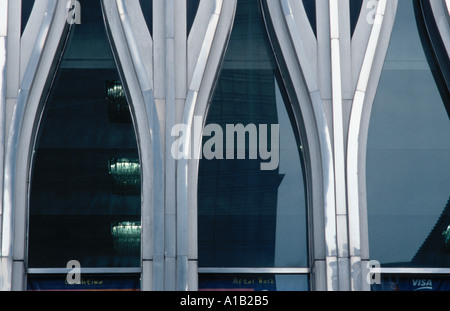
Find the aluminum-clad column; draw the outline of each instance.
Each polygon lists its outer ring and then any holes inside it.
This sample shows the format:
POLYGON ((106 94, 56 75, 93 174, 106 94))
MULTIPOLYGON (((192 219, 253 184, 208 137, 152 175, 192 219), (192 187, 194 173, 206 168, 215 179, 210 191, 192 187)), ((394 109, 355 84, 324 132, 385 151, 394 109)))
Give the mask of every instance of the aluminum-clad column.
MULTIPOLYGON (((307 16, 298 8, 299 2, 287 0, 280 0, 281 7, 297 63, 295 67, 288 66, 294 81, 299 71, 303 74, 307 95, 297 83, 293 84, 299 88, 297 94, 299 103, 310 102, 311 107, 305 106, 301 108, 306 120, 310 120, 306 113, 311 109, 312 117, 315 122, 309 125, 305 124, 307 132, 312 172, 311 178, 312 190, 311 207, 314 227, 313 234, 323 231, 323 235, 313 236, 313 265, 319 278, 316 278, 315 287, 328 290, 336 290, 338 286, 338 272, 336 225, 336 200, 335 177, 332 138, 332 131, 328 120, 327 111, 331 100, 323 100, 331 97, 331 75, 329 23, 328 2, 320 1, 316 2, 318 23, 317 40, 308 38, 300 26, 307 16), (316 57, 308 57, 310 45, 317 46, 316 57), (321 163, 315 163, 317 159, 321 163)), ((288 45, 282 50, 285 57, 289 56, 288 45)), ((276 35, 281 36, 282 28, 276 35)), ((274 15, 276 7, 272 8, 274 15)), ((285 44, 279 39, 281 45, 285 44)), ((276 19, 272 18, 275 24, 276 19)))
POLYGON ((346 0, 316 0, 317 37, 313 37, 305 24, 308 20, 301 2, 292 0, 279 0, 277 4, 266 0, 275 32, 289 74, 293 82, 294 91, 305 119, 306 140, 308 144, 310 175, 311 233, 311 243, 314 290, 358 290, 370 288, 366 280, 367 272, 364 268, 368 261, 368 236, 365 197, 365 150, 371 109, 388 45, 396 8, 396 1, 378 0, 373 11, 373 1, 365 0, 354 33, 350 30, 350 2, 346 0))
POLYGON ((171 151, 176 138, 172 134, 172 129, 181 122, 181 117, 183 112, 186 95, 187 50, 187 12, 186 1, 178 0, 163 0, 153 2, 154 46, 154 80, 155 100, 159 108, 163 121, 165 193, 164 242, 164 290, 187 290, 188 261, 187 238, 187 209, 177 202, 177 161, 171 151))
POLYGON ((330 24, 331 58, 332 102, 333 138, 335 178, 336 200, 336 214, 338 267, 337 265, 339 290, 349 290, 349 273, 348 250, 347 221, 347 209, 346 186, 344 145, 345 145, 344 139, 343 110, 342 67, 344 67, 341 57, 341 30, 340 23, 342 2, 338 4, 338 0, 330 0, 329 4, 330 24))
POLYGON ((352 59, 353 73, 352 82, 354 89, 352 106, 349 115, 349 121, 347 137, 347 156, 346 160, 347 180, 349 243, 349 252, 351 267, 351 290, 370 290, 370 285, 367 278, 369 271, 369 256, 366 190, 366 160, 367 138, 372 107, 388 47, 394 22, 397 5, 397 0, 390 1, 384 0, 379 0, 375 9, 369 6, 368 0, 364 2, 363 9, 352 42, 352 59))
POLYGON ((206 120, 210 98, 222 63, 222 57, 225 51, 232 27, 237 3, 236 0, 210 0, 200 2, 197 15, 188 39, 187 83, 188 87, 182 122, 188 125, 189 130, 192 134, 192 141, 188 141, 192 148, 191 159, 182 159, 178 161, 177 171, 178 203, 181 209, 187 210, 187 236, 183 238, 182 242, 187 243, 188 261, 188 279, 187 290, 198 290, 198 251, 197 204, 198 168, 202 142, 202 132, 195 120, 206 120))
MULTIPOLYGON (((32 12, 40 11, 39 17, 35 14, 35 27, 30 27, 36 34, 26 45, 22 44, 19 51, 13 53, 9 49, 7 63, 10 56, 17 61, 8 65, 20 70, 20 88, 15 93, 17 98, 14 102, 10 116, 10 122, 4 160, 3 211, 2 236, 2 269, 6 269, 8 273, 2 273, 2 287, 11 290, 22 290, 24 286, 26 237, 27 231, 27 206, 29 175, 30 147, 33 143, 36 117, 38 113, 37 108, 41 100, 42 92, 47 80, 61 36, 61 32, 65 25, 67 12, 65 3, 54 0, 38 2, 32 12), (55 16, 59 17, 56 22, 54 30, 55 16)), ((15 16, 11 9, 18 15, 20 10, 14 10, 11 5, 9 9, 9 18, 15 16)), ((18 32, 20 27, 10 27, 18 32)), ((12 76, 19 76, 15 70, 12 76)), ((17 80, 8 78, 11 83, 17 80)), ((16 1, 9 1, 10 5, 16 1)))
POLYGON ((127 86, 127 92, 130 96, 136 132, 138 138, 141 161, 141 172, 143 180, 143 186, 141 194, 142 248, 141 256, 142 262, 141 290, 164 290, 164 175, 163 154, 161 138, 160 122, 153 94, 153 43, 138 2, 126 0, 117 0, 113 2, 105 0, 103 4, 107 28, 119 67, 127 86))
POLYGON ((164 243, 164 290, 176 290, 177 286, 177 273, 183 273, 181 264, 177 269, 177 226, 180 225, 177 221, 176 178, 176 161, 171 152, 171 147, 175 139, 171 134, 172 129, 177 122, 176 117, 176 68, 177 66, 176 57, 181 54, 175 48, 176 37, 183 36, 183 32, 175 26, 186 20, 186 14, 177 14, 179 10, 186 12, 185 4, 178 8, 179 3, 175 0, 160 1, 160 0, 153 3, 154 55, 155 65, 154 69, 155 93, 155 99, 159 107, 163 120, 163 129, 165 190, 164 243))
MULTIPOLYGON (((0 159, 3 163, 4 150, 5 146, 4 140, 5 130, 4 120, 5 120, 6 101, 7 97, 6 70, 7 41, 8 19, 8 0, 0 0, 0 136, 0 159)), ((2 245, 3 237, 2 227, 3 217, 3 203, 0 207, 0 290, 4 291, 11 288, 10 282, 11 264, 6 256, 4 257, 2 245)), ((1 167, 0 182, 3 186, 3 165, 1 167)), ((1 197, 3 197, 3 187, 1 187, 0 190, 1 197)))

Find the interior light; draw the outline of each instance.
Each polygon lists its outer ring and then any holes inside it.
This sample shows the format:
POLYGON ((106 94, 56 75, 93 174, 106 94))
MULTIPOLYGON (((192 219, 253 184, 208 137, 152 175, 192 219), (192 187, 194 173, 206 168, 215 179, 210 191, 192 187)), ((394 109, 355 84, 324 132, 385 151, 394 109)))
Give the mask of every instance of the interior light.
POLYGON ((140 173, 140 164, 138 159, 120 158, 111 158, 108 163, 109 175, 111 179, 112 190, 114 194, 125 195, 139 195, 141 190, 140 173))
POLYGON ((445 244, 446 248, 450 250, 450 225, 448 225, 447 229, 441 234, 444 236, 445 244))
POLYGON ((123 123, 127 123, 131 122, 131 116, 128 103, 126 98, 124 89, 120 81, 116 81, 108 80, 106 83, 106 100, 108 107, 109 118, 113 122, 123 123))
POLYGON ((112 224, 111 229, 111 233, 113 238, 114 244, 114 249, 117 253, 125 255, 134 254, 140 252, 141 238, 141 223, 136 221, 126 221, 112 224))

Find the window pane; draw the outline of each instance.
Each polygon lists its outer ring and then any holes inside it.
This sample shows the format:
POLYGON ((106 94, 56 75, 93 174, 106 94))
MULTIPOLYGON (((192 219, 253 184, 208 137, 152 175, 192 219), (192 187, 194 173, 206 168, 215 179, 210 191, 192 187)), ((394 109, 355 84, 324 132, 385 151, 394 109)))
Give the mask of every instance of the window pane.
POLYGON ((33 6, 34 6, 35 0, 22 0, 21 22, 21 34, 23 34, 23 30, 24 31, 27 24, 29 18, 31 14, 33 6))
MULTIPOLYGON (((304 180, 301 155, 301 145, 292 128, 287 108, 290 104, 287 99, 267 36, 258 1, 250 0, 238 0, 237 14, 228 49, 209 110, 206 125, 219 125, 224 134, 223 143, 232 138, 225 134, 227 125, 253 126, 263 136, 262 125, 279 124, 279 136, 271 130, 264 141, 270 142, 274 134, 277 142, 267 148, 272 148, 271 160, 263 160, 260 153, 263 148, 254 133, 247 136, 245 150, 245 159, 231 159, 223 152, 224 159, 201 159, 199 169, 198 215, 199 227, 199 265, 203 267, 307 267, 307 245, 306 204, 304 180), (250 159, 251 142, 256 142, 259 148, 259 155, 254 159, 250 159), (261 163, 276 162, 273 170, 261 170, 261 163), (275 159, 276 150, 279 150, 279 160, 275 159)), ((210 137, 204 136, 204 148, 210 144, 210 139, 217 139, 217 132, 210 137)))
POLYGON ((153 0, 139 0, 142 11, 147 24, 147 26, 151 35, 153 35, 153 15, 152 17, 153 11, 153 0))
POLYGON ((444 103, 447 99, 442 98, 435 80, 437 68, 437 64, 428 52, 428 46, 422 44, 421 32, 417 30, 424 27, 420 22, 416 23, 414 1, 399 1, 396 20, 377 95, 374 103, 368 142, 367 171, 367 193, 369 220, 370 257, 386 266, 407 266, 450 267, 450 257, 443 233, 450 223, 450 210, 448 206, 450 183, 450 122, 444 103))
POLYGON ((313 31, 316 36, 317 34, 317 28, 316 9, 316 1, 314 0, 302 0, 303 4, 305 10, 310 23, 313 31))
POLYGON ((82 1, 83 21, 81 25, 75 25, 65 52, 41 120, 35 152, 30 198, 29 247, 28 267, 65 267, 69 260, 78 260, 82 267, 121 267, 140 266, 140 177, 137 144, 128 106, 106 35, 99 1, 82 1))
MULTIPOLYGON (((350 17, 351 31, 352 36, 355 30, 357 25, 357 24, 362 8, 363 0, 351 0, 350 3, 350 17)), ((370 6, 368 3, 368 8, 370 8, 370 6)))
POLYGON ((199 7, 200 1, 201 0, 187 0, 187 34, 189 35, 191 29, 193 24, 199 7))

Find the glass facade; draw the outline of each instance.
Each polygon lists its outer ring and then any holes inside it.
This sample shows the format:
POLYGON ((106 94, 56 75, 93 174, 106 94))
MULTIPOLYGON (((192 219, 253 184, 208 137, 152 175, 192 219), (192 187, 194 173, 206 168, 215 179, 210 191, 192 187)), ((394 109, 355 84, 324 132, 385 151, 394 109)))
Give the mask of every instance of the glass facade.
POLYGON ((106 34, 102 13, 99 1, 80 1, 83 9, 82 24, 72 26, 62 61, 56 73, 56 78, 44 107, 34 152, 34 160, 32 172, 30 202, 28 268, 65 268, 69 261, 78 260, 83 268, 97 268, 140 267, 140 243, 141 197, 139 154, 129 108, 106 34))
POLYGON ((311 290, 450 291, 450 66, 446 1, 420 0, 381 1, 251 0, 110 1, 106 0, 38 1, 5 1, 0 20, 0 68, 0 114, 0 128, 4 141, 0 146, 2 201, 0 208, 0 290, 97 290, 304 291, 311 290), (202 159, 177 159, 173 152, 177 142, 172 133, 180 126, 192 135, 192 146, 201 149, 202 159), (68 278, 78 262, 82 270, 80 284, 71 284, 68 278), (137 24, 132 13, 142 9, 144 19, 137 24), (380 273, 369 270, 380 262, 380 273))
MULTIPOLYGON (((205 129, 214 123, 224 129, 228 126, 240 124, 249 129, 253 124, 260 137, 268 140, 268 150, 279 152, 279 164, 272 170, 261 170, 261 163, 268 162, 260 156, 251 159, 252 147, 252 140, 258 139, 251 130, 246 134, 245 159, 204 159, 199 162, 198 212, 199 267, 308 267, 308 255, 306 202, 302 156, 302 146, 292 127, 288 112, 290 103, 285 93, 284 88, 266 32, 258 2, 253 0, 238 0, 235 22, 223 64, 209 108, 205 129), (261 131, 261 125, 279 125, 279 133, 269 132, 266 139, 261 131), (277 143, 271 139, 275 134, 277 143)), ((211 137, 204 136, 204 146, 208 144, 211 137)), ((219 137, 224 143, 232 137, 219 137)), ((280 277, 279 284, 283 286, 284 279, 280 277)))
POLYGON ((450 124, 445 105, 449 100, 439 88, 443 85, 438 79, 439 68, 431 52, 424 26, 419 10, 418 1, 399 1, 397 15, 388 52, 373 109, 370 126, 367 156, 367 192, 370 250, 370 257, 380 262, 383 267, 417 267, 450 268, 450 257, 445 233, 450 221, 449 197, 450 181, 450 124))

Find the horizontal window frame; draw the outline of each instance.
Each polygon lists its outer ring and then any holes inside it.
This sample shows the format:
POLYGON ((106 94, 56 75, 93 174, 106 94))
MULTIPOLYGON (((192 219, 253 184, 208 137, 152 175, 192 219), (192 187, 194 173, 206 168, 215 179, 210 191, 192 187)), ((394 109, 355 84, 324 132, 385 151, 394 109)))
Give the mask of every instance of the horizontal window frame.
POLYGON ((448 274, 450 277, 450 268, 426 268, 398 267, 399 268, 392 267, 386 268, 380 267, 382 268, 372 268, 369 272, 376 274, 376 273, 383 274, 391 274, 389 275, 396 274, 426 274, 430 275, 434 274, 439 275, 448 274))
POLYGON ((201 274, 288 274, 297 275, 304 274, 302 275, 310 274, 312 269, 308 268, 265 268, 243 267, 229 267, 231 268, 225 267, 203 267, 198 269, 198 273, 201 274))
MULTIPOLYGON (((138 267, 130 268, 80 268, 80 273, 83 274, 142 274, 142 268, 138 267)), ((71 268, 27 268, 27 275, 51 275, 66 274, 70 273, 75 269, 71 268)))

